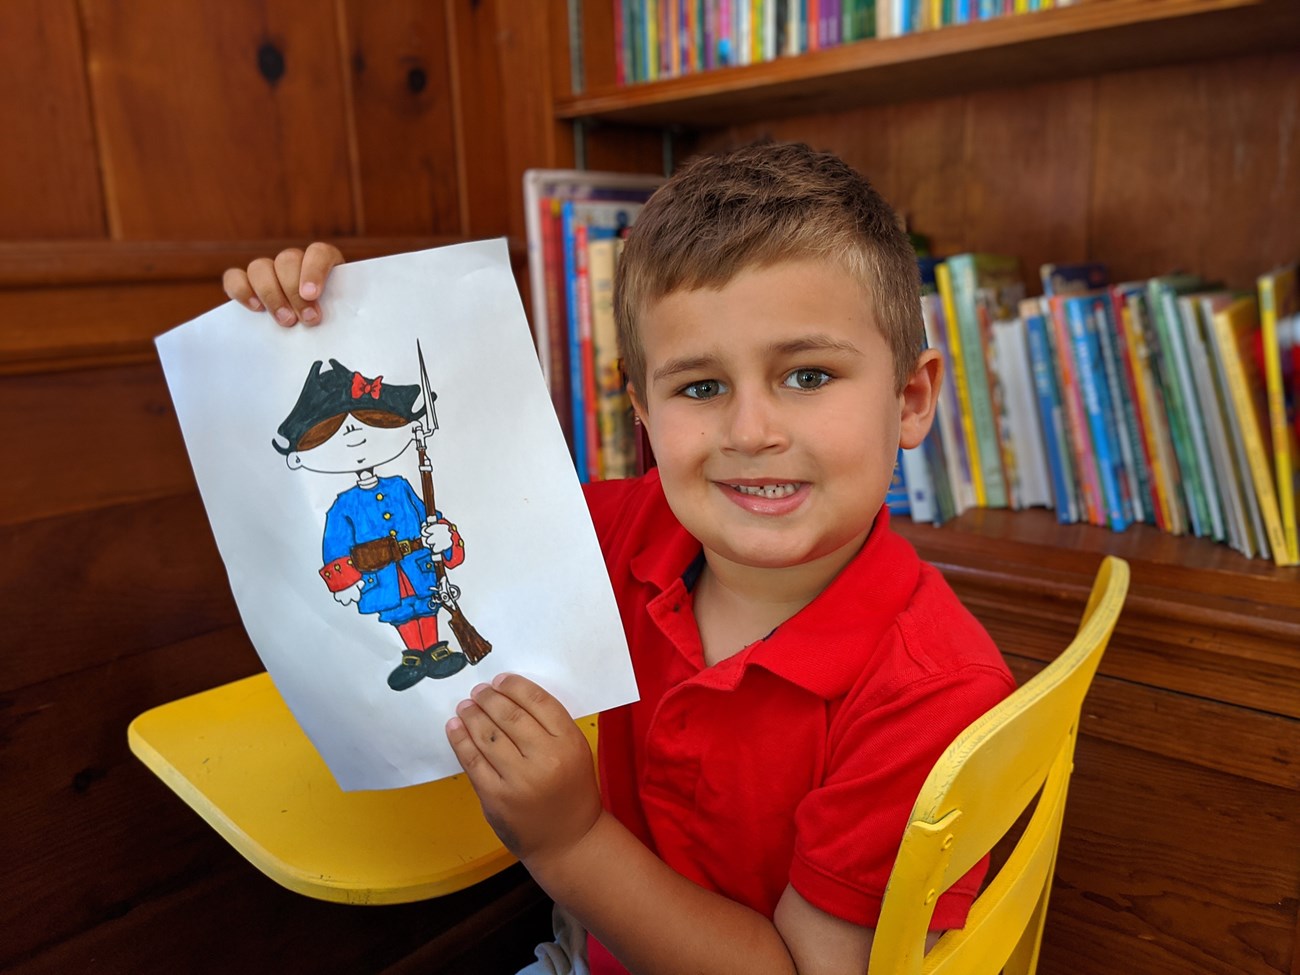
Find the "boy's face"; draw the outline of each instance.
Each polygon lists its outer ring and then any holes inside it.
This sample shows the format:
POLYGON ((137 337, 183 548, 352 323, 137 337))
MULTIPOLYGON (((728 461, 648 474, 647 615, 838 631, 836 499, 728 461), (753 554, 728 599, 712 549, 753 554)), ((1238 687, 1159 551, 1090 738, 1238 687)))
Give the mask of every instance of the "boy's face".
POLYGON ((310 449, 291 453, 286 458, 288 466, 293 469, 302 468, 323 473, 356 473, 374 468, 394 459, 403 453, 413 441, 413 429, 417 425, 415 421, 398 427, 387 428, 365 425, 349 414, 338 429, 329 439, 310 449))
POLYGON ((894 392, 894 361, 860 284, 849 273, 826 261, 800 260, 744 271, 724 287, 669 294, 646 309, 639 326, 647 364, 644 386, 632 392, 656 457, 667 501, 683 526, 701 541, 708 555, 753 568, 784 568, 823 560, 843 566, 861 546, 885 497, 899 448, 918 445, 929 428, 941 365, 934 352, 926 352, 904 391, 894 392))

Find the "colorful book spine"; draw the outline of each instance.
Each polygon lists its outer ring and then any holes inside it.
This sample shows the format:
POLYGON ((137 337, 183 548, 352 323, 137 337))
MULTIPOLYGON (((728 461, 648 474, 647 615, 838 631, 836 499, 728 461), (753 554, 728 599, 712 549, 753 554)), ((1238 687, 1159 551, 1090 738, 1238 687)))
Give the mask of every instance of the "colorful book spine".
POLYGON ((1123 320, 1133 359, 1139 401, 1144 421, 1143 425, 1152 459, 1152 470, 1155 483, 1158 508, 1162 513, 1164 530, 1176 535, 1185 534, 1189 529, 1188 514, 1182 486, 1182 478, 1173 444, 1165 398, 1159 377, 1158 342, 1151 319, 1144 287, 1137 288, 1126 296, 1123 320))
POLYGON ((961 353, 963 358, 981 475, 984 487, 984 505, 988 507, 1008 507, 1008 496, 1000 443, 985 355, 985 333, 981 326, 977 291, 981 286, 982 265, 998 259, 991 255, 962 254, 952 257, 946 262, 951 279, 951 289, 961 343, 961 353))
POLYGON ((1082 501, 1082 514, 1089 524, 1106 525, 1106 509, 1103 500, 1098 469, 1089 431, 1088 420, 1080 387, 1064 305, 1065 298, 1058 296, 1049 299, 1049 320, 1052 326, 1051 333, 1054 343, 1068 430, 1082 501))
POLYGON ((1186 424, 1198 480, 1209 520, 1209 534, 1215 541, 1223 541, 1227 533, 1217 479, 1210 453, 1202 400, 1193 372, 1187 335, 1195 326, 1195 306, 1187 305, 1185 297, 1167 289, 1162 295, 1168 326, 1169 350, 1178 382, 1182 390, 1186 424))
POLYGON ((950 270, 946 262, 935 266, 936 284, 941 297, 955 390, 956 390, 973 487, 977 506, 983 507, 987 505, 987 496, 983 477, 979 443, 974 424, 973 411, 960 329, 958 324, 950 270))
POLYGON ((1141 448, 1133 397, 1127 384, 1117 345, 1116 325, 1113 316, 1110 296, 1108 292, 1092 305, 1105 380, 1110 393, 1113 420, 1124 476, 1122 485, 1133 522, 1154 522, 1154 512, 1148 509, 1149 473, 1141 448))
POLYGON ((922 295, 922 313, 928 346, 938 351, 944 363, 945 377, 941 383, 936 411, 936 424, 940 430, 944 451, 944 461, 953 498, 953 514, 958 515, 976 504, 961 414, 952 367, 952 356, 948 346, 947 333, 941 296, 935 293, 922 295))
POLYGON ((1095 316, 1098 298, 1094 296, 1070 296, 1065 298, 1066 321, 1070 331, 1071 347, 1098 472, 1107 524, 1115 531, 1123 531, 1130 521, 1122 485, 1123 471, 1114 430, 1112 407, 1103 369, 1095 316))
POLYGON ((1292 453, 1294 445, 1288 406, 1282 356, 1282 324, 1290 322, 1297 312, 1297 268, 1292 266, 1259 276, 1257 283, 1259 300, 1266 392, 1276 478, 1277 495, 1287 547, 1288 559, 1300 562, 1300 535, 1297 530, 1296 485, 1297 458, 1292 453))
POLYGON ((1180 287, 1187 291, 1196 285, 1194 281, 1157 278, 1148 282, 1147 307, 1157 350, 1156 360, 1160 384, 1164 397, 1167 421, 1180 474, 1182 490, 1192 534, 1201 537, 1210 535, 1209 512, 1201 483, 1187 415, 1187 401, 1179 371, 1176 366, 1169 324, 1177 318, 1173 289, 1180 287), (1164 300, 1168 291, 1169 301, 1164 300), (1171 320, 1170 309, 1174 312, 1171 320))
POLYGON ((1129 282, 1110 287, 1110 320, 1122 394, 1123 418, 1135 460, 1137 482, 1135 489, 1141 499, 1145 521, 1168 531, 1159 499, 1154 471, 1155 463, 1146 429, 1146 423, 1138 387, 1138 379, 1134 350, 1130 341, 1130 330, 1126 323, 1128 297, 1142 289, 1141 282, 1129 282))
POLYGON ((1213 315, 1212 325, 1237 420, 1265 530, 1265 536, 1274 562, 1279 566, 1292 565, 1300 561, 1291 555, 1281 518, 1265 434, 1265 409, 1258 394, 1263 385, 1255 367, 1252 351, 1258 331, 1258 306, 1254 298, 1246 297, 1213 315))
POLYGON ((1036 299, 1026 299, 1021 306, 1028 344, 1039 414, 1051 480, 1053 500, 1058 523, 1075 524, 1080 518, 1075 485, 1074 468, 1066 438, 1064 410, 1056 380, 1046 321, 1040 302, 1036 299))
POLYGON ((581 311, 574 203, 566 199, 562 205, 563 234, 568 328, 568 348, 571 428, 572 432, 571 445, 573 449, 575 464, 580 480, 585 483, 589 477, 588 442, 586 428, 585 384, 582 359, 582 334, 581 311))

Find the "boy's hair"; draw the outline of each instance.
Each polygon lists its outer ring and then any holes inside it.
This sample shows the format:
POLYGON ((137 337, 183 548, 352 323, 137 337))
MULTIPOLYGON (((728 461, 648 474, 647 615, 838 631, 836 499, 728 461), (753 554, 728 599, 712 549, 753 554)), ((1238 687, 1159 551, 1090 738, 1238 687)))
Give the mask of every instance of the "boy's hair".
POLYGON ((620 347, 626 376, 644 399, 647 367, 639 331, 640 316, 650 304, 676 291, 723 287, 744 270, 788 260, 819 259, 835 261, 859 281, 869 299, 874 318, 893 353, 896 391, 902 390, 923 348, 924 331, 920 313, 920 283, 916 254, 897 214, 861 174, 833 154, 815 151, 804 144, 763 142, 690 161, 657 190, 639 214, 625 244, 617 270, 615 307, 620 347))

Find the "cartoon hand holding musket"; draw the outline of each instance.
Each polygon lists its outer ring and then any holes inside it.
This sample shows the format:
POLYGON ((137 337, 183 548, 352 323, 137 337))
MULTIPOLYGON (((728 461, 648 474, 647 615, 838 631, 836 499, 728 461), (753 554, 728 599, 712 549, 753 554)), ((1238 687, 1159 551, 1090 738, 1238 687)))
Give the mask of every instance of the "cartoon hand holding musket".
POLYGON ((400 663, 388 676, 388 686, 401 692, 427 677, 441 680, 481 661, 492 648, 465 618, 459 606, 459 589, 445 575, 465 559, 464 543, 457 529, 436 508, 427 439, 438 428, 433 406, 435 399, 418 345, 421 386, 385 384, 382 375, 370 379, 332 359, 326 372, 320 360, 313 364, 296 405, 278 429, 279 439, 271 443, 291 469, 356 474, 356 485, 339 494, 326 515, 319 574, 338 603, 357 606, 359 613, 372 614, 395 628, 405 648, 400 663), (378 477, 375 469, 401 456, 413 442, 417 445, 423 497, 402 476, 378 477), (438 639, 437 613, 444 608, 450 613, 452 631, 463 652, 438 639))

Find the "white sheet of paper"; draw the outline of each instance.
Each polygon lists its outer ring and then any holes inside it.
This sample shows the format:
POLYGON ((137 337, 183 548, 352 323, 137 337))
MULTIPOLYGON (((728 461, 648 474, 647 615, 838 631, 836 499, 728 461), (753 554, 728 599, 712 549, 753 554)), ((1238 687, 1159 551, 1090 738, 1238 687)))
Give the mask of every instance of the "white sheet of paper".
MULTIPOLYGON (((577 717, 634 701, 637 694, 621 622, 575 472, 543 381, 503 240, 471 243, 345 265, 332 271, 322 303, 324 325, 286 329, 231 302, 159 337, 156 343, 207 513, 247 632, 282 696, 344 790, 397 788, 460 772, 443 727, 473 686, 505 671, 523 674, 549 690, 577 717), (369 383, 419 387, 418 338, 434 393, 437 428, 428 438, 436 505, 464 541, 464 560, 445 574, 460 589, 459 608, 493 649, 483 660, 441 680, 428 676, 406 690, 392 690, 386 678, 401 662, 404 644, 396 625, 337 601, 322 576, 326 514, 341 495, 359 496, 358 473, 292 467, 271 443, 297 403, 314 362, 337 362, 360 377, 358 408, 382 406, 369 383)), ((418 498, 423 494, 414 444, 373 473, 376 477, 404 476, 418 498)), ((348 421, 335 436, 375 441, 388 433, 348 421)), ((436 614, 439 639, 460 651, 445 607, 436 614)))

